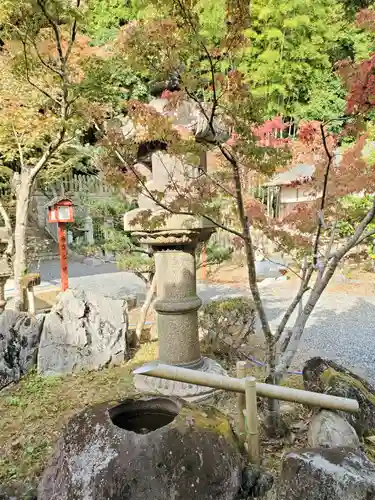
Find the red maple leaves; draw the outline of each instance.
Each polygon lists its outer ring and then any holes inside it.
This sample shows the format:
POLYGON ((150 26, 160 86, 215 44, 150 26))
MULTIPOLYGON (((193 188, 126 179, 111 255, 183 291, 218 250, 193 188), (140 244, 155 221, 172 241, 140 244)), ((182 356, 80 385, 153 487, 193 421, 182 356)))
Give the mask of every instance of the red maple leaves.
MULTIPOLYGON (((375 104, 375 52, 368 59, 356 64, 348 60, 341 61, 336 65, 338 72, 346 83, 348 87, 347 102, 347 114, 363 114, 368 112, 375 104)), ((356 21, 358 26, 363 29, 371 32, 375 32, 375 11, 371 9, 363 9, 357 15, 356 21)))
POLYGON ((282 137, 282 131, 289 127, 289 123, 285 123, 280 116, 278 116, 271 120, 267 120, 262 124, 258 126, 253 128, 253 133, 258 139, 258 143, 263 146, 274 147, 274 148, 287 146, 290 142, 289 138, 282 137))

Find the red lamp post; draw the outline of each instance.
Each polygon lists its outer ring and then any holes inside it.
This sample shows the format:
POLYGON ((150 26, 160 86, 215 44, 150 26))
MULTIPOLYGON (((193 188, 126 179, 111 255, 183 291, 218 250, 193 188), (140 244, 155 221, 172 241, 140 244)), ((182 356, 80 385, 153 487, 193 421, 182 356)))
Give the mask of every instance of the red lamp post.
POLYGON ((60 261, 61 285, 62 290, 64 291, 68 289, 68 271, 67 248, 66 223, 69 222, 73 222, 73 204, 71 200, 67 198, 54 198, 48 205, 48 223, 58 223, 58 238, 60 261))

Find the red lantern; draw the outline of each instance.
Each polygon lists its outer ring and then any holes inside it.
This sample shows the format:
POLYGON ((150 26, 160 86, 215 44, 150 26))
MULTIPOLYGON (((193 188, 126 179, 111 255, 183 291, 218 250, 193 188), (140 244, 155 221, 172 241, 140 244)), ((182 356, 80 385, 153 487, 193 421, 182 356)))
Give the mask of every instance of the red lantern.
POLYGON ((66 227, 66 223, 74 221, 73 214, 73 204, 71 200, 67 198, 55 198, 47 205, 48 211, 48 223, 58 223, 58 237, 60 260, 61 282, 62 291, 65 291, 68 287, 68 271, 67 248, 66 227))
POLYGON ((61 223, 73 222, 74 218, 73 217, 73 204, 71 200, 67 198, 56 198, 48 204, 48 223, 58 223, 63 222, 61 223))

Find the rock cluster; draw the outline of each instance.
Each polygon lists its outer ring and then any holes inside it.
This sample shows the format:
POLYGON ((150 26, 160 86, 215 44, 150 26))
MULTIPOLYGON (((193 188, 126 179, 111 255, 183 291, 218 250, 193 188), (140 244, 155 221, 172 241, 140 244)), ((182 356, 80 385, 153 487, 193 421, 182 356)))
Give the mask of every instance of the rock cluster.
POLYGON ((16 382, 36 365, 40 374, 52 375, 76 372, 83 369, 99 369, 106 366, 121 363, 128 352, 128 328, 127 299, 115 299, 80 290, 68 290, 63 293, 49 314, 32 316, 27 313, 7 309, 0 314, 0 390, 11 383, 16 382))
POLYGON ((0 314, 0 390, 11 383, 19 381, 36 363, 37 355, 43 324, 43 317, 34 318, 23 312, 19 312, 11 310, 6 310, 0 314))
POLYGON ((368 459, 363 451, 361 439, 375 434, 375 389, 365 380, 335 362, 318 358, 313 358, 306 362, 303 372, 305 389, 343 397, 352 398, 358 401, 360 409, 357 414, 319 410, 314 414, 309 425, 308 436, 310 448, 287 453, 283 458, 280 478, 271 493, 267 496, 267 500, 375 500, 375 464, 368 459))

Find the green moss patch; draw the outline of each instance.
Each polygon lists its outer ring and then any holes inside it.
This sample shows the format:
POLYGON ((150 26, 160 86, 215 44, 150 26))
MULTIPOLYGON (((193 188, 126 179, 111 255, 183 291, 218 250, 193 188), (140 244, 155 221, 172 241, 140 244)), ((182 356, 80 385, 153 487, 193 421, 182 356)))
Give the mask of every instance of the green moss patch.
POLYGON ((2 391, 0 397, 0 485, 25 484, 36 484, 62 428, 72 416, 88 406, 99 402, 123 399, 135 393, 131 372, 134 368, 156 358, 156 344, 144 344, 132 360, 120 366, 107 368, 99 371, 83 372, 73 375, 54 377, 42 377, 33 372, 17 384, 2 391))

